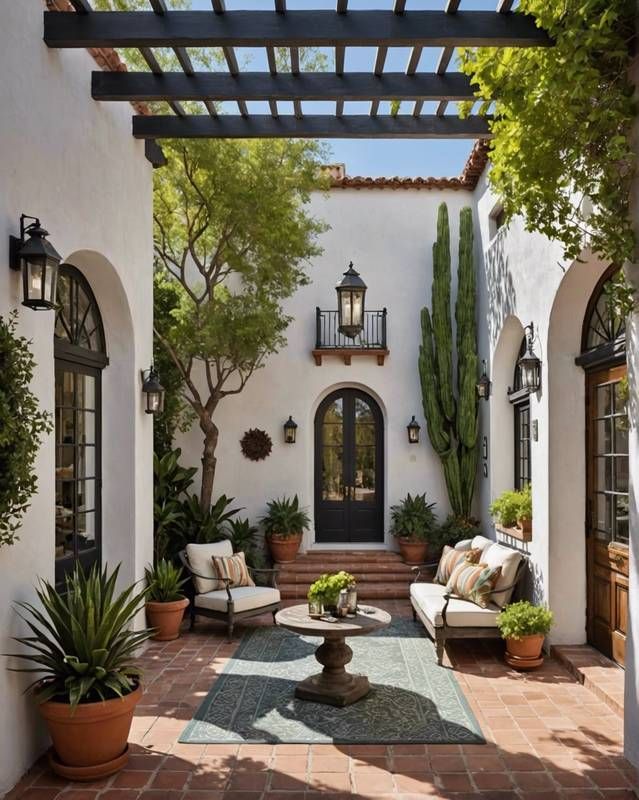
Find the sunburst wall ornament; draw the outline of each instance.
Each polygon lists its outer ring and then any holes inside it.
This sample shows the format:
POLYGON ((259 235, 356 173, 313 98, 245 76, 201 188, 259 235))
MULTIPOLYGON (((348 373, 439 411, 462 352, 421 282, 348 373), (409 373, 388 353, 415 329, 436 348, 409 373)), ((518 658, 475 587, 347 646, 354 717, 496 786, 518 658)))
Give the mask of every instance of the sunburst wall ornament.
POLYGON ((245 457, 253 461, 263 460, 269 456, 272 450, 272 440, 268 433, 260 429, 254 428, 245 432, 240 442, 242 452, 245 457))

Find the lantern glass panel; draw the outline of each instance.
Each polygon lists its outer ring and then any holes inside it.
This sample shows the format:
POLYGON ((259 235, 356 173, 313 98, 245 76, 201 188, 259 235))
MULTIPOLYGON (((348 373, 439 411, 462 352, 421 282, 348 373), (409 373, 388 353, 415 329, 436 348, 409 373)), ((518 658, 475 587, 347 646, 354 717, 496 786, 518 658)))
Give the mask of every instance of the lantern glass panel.
POLYGON ((363 311, 364 295, 362 291, 354 291, 352 294, 352 315, 351 324, 355 326, 362 326, 363 316, 363 311))

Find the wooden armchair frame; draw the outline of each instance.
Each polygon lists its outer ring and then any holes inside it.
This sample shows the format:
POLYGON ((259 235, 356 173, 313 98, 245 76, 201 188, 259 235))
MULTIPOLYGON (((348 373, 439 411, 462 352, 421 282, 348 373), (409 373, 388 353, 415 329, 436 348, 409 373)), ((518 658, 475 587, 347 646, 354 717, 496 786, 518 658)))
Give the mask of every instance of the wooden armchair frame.
MULTIPOLYGON (((227 624, 228 639, 232 641, 235 622, 251 617, 271 612, 275 624, 275 616, 281 605, 280 601, 244 611, 235 611, 234 602, 230 586, 231 582, 230 578, 218 578, 224 584, 227 595, 227 611, 220 611, 196 606, 194 600, 190 603, 190 629, 194 628, 196 615, 218 620, 227 624)), ((270 576, 266 585, 277 590, 277 569, 262 569, 246 567, 252 576, 259 574, 266 574, 270 576)), ((204 576, 194 571, 189 562, 186 550, 179 551, 179 557, 183 565, 192 579, 196 577, 207 581, 214 580, 209 576, 204 576)), ((199 594, 193 580, 195 596, 199 594)))

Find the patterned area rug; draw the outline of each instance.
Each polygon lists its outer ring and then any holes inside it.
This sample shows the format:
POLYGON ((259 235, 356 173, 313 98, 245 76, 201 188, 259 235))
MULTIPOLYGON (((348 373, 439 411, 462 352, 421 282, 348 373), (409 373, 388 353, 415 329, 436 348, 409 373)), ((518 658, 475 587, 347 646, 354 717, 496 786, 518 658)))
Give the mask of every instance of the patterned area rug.
POLYGON ((246 633, 233 657, 180 737, 179 742, 209 744, 241 742, 258 743, 411 743, 440 744, 485 743, 481 730, 451 670, 437 666, 433 644, 418 623, 403 618, 394 620, 390 627, 370 636, 353 637, 347 640, 354 652, 348 670, 368 675, 372 689, 367 697, 344 709, 296 699, 294 693, 297 682, 322 669, 313 655, 320 639, 299 636, 279 627, 258 627, 246 633))

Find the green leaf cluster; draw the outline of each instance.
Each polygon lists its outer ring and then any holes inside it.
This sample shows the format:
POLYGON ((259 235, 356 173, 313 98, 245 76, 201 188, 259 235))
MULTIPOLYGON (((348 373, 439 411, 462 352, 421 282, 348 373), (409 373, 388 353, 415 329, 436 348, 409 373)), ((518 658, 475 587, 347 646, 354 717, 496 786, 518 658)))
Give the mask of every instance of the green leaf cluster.
POLYGON ((87 576, 78 564, 74 572, 67 576, 64 591, 59 592, 48 581, 41 581, 37 592, 40 608, 26 602, 17 603, 18 613, 33 635, 14 639, 30 651, 11 655, 26 662, 32 666, 18 668, 13 671, 39 674, 36 693, 40 703, 53 698, 72 706, 125 695, 136 689, 141 673, 134 663, 135 650, 154 633, 148 629, 131 631, 132 621, 145 604, 147 589, 137 590, 135 584, 116 594, 119 565, 109 576, 107 568, 93 567, 87 576))
POLYGON ((536 606, 526 600, 507 605, 498 615, 496 619, 497 626, 503 638, 520 639, 525 636, 538 634, 546 635, 552 627, 554 620, 554 614, 548 609, 541 606, 536 606))
POLYGON ((258 535, 259 531, 258 527, 250 523, 249 518, 237 518, 228 520, 225 533, 231 543, 233 548, 233 552, 244 552, 246 563, 251 567, 259 568, 263 566, 265 560, 260 545, 258 535))
POLYGON ((442 547, 445 545, 453 546, 458 542, 467 539, 471 539, 478 535, 482 535, 481 522, 473 517, 456 516, 455 514, 450 514, 441 525, 438 532, 439 543, 442 547))
POLYGON ((539 231, 562 243, 567 259, 579 259, 589 234, 592 251, 620 265, 633 258, 634 240, 629 213, 629 199, 634 160, 630 135, 636 109, 629 75, 634 37, 635 4, 629 0, 521 0, 515 13, 530 13, 555 41, 552 48, 483 48, 462 50, 460 68, 478 84, 477 98, 495 99, 495 103, 483 102, 482 113, 493 112, 489 183, 501 199, 507 219, 522 213, 528 230, 539 231))
POLYGON ((267 536, 274 534, 285 537, 294 537, 310 527, 310 518, 306 510, 300 507, 297 493, 292 499, 285 497, 267 502, 267 513, 260 519, 267 536))
POLYGON ((0 316, 0 545, 11 545, 19 538, 18 533, 23 515, 29 507, 31 498, 37 489, 37 478, 34 467, 42 436, 52 430, 52 419, 50 413, 40 410, 37 396, 29 389, 36 365, 30 349, 30 342, 25 338, 17 335, 17 311, 12 311, 7 318, 0 316))
POLYGON ((164 559, 159 559, 155 565, 145 569, 145 578, 148 589, 147 600, 157 602, 171 602, 183 599, 184 595, 182 591, 182 586, 187 582, 188 578, 182 578, 182 569, 176 566, 171 562, 164 559))
POLYGON ((529 483, 521 490, 507 490, 497 497, 490 506, 490 512, 498 521, 502 525, 506 527, 514 527, 519 520, 532 520, 532 488, 529 483))
POLYGON ((436 516, 433 511, 436 503, 427 503, 425 494, 412 496, 409 492, 401 501, 391 507, 391 533, 397 537, 405 537, 417 541, 434 541, 438 529, 436 516))
POLYGON ((345 571, 341 571, 331 574, 325 573, 313 582, 309 588, 307 595, 309 602, 319 602, 325 605, 336 605, 339 598, 340 591, 355 585, 356 581, 353 575, 345 571))

